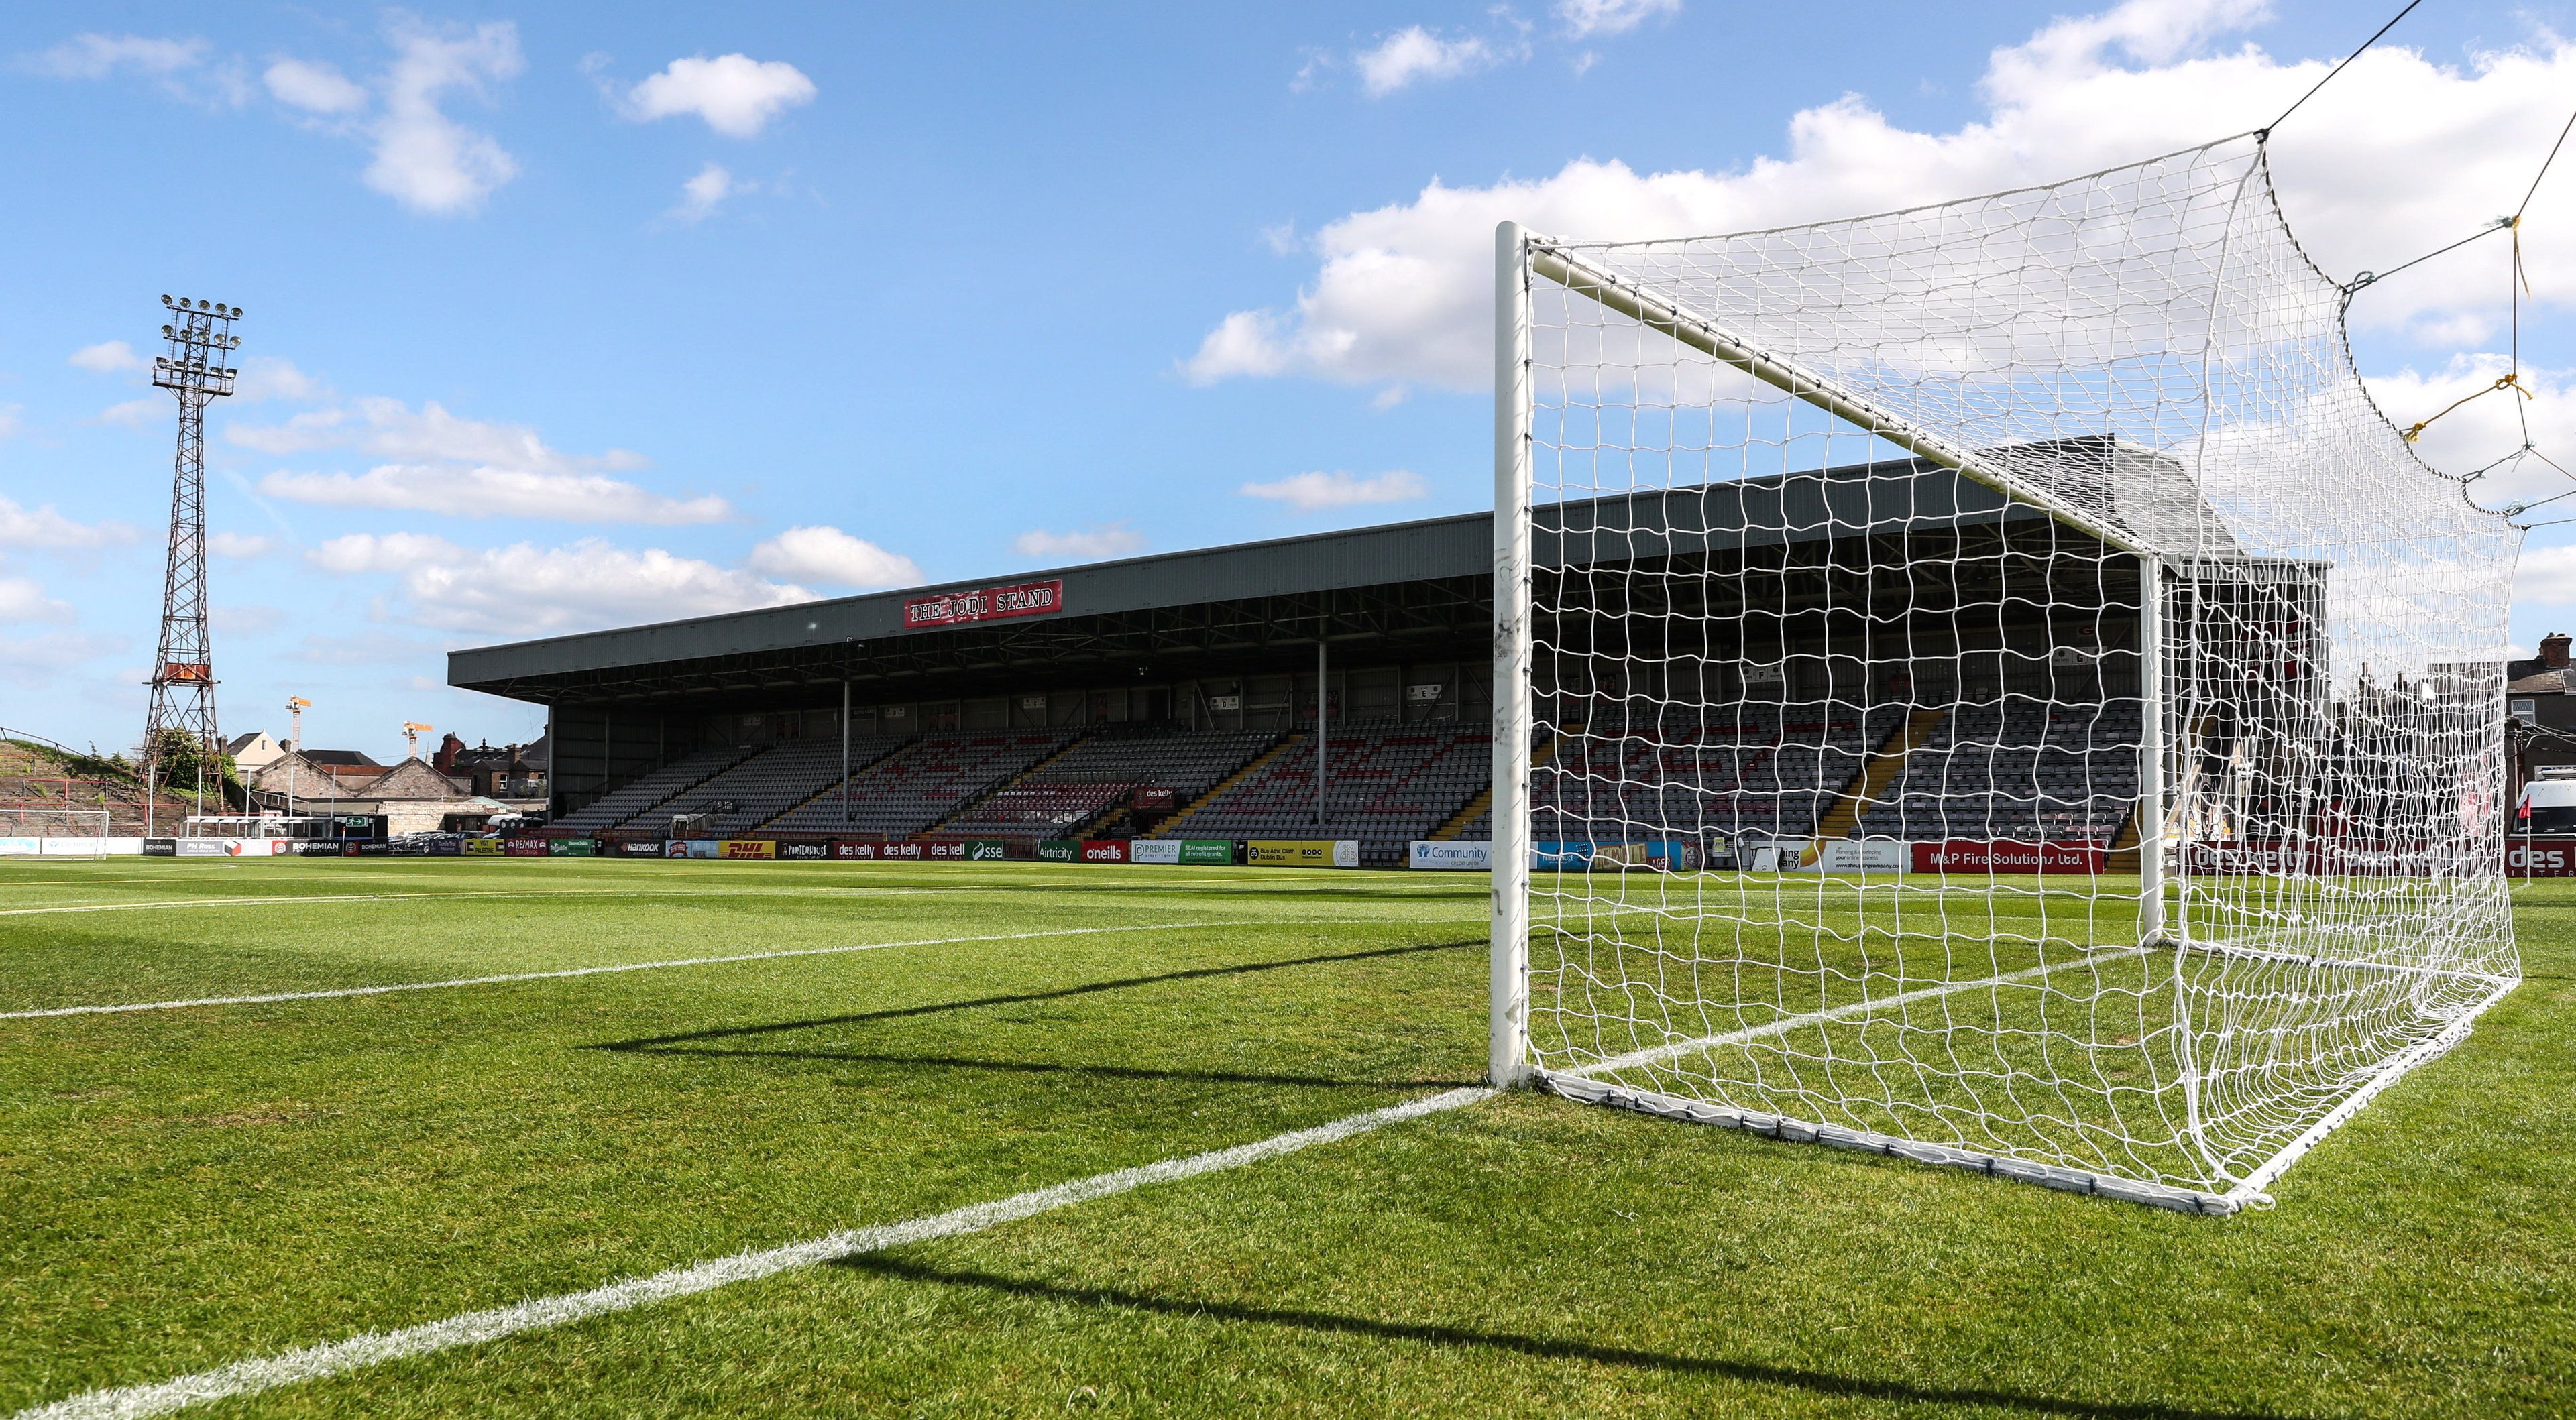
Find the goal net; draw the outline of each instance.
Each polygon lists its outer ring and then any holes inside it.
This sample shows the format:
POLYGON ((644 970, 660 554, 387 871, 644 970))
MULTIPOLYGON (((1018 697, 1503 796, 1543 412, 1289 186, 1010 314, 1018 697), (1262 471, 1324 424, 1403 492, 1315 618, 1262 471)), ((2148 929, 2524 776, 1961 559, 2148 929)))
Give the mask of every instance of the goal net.
POLYGON ((0 851, 19 856, 103 856, 111 831, 109 810, 20 807, 0 807, 0 851))
POLYGON ((2518 531, 2419 460, 2364 393, 2343 340, 2343 290, 2306 260, 2277 208, 2260 139, 2248 136, 2045 187, 1819 226, 1680 240, 1574 243, 1502 229, 1498 278, 1495 1075, 1587 1101, 1938 1162, 2201 1212, 2234 1212, 2388 1082, 2451 1045, 2519 976, 2501 873, 2503 616, 2518 531))

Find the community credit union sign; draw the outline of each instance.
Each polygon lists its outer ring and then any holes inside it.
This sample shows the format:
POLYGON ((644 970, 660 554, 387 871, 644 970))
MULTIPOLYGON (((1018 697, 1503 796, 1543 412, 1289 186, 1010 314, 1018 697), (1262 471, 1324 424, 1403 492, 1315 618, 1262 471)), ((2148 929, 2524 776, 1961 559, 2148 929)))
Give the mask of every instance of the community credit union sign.
POLYGON ((944 593, 909 599, 904 603, 904 624, 907 630, 1056 612, 1062 609, 1062 579, 944 593))

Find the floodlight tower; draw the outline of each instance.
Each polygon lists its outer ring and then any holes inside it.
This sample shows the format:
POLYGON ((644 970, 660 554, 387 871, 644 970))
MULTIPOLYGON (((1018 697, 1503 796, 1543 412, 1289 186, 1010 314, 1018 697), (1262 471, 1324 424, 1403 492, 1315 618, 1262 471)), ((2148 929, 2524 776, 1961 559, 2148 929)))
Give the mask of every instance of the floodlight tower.
POLYGON ((176 299, 164 294, 162 302, 174 319, 160 328, 169 350, 154 361, 153 384, 172 391, 178 401, 178 424, 164 600, 143 748, 148 772, 161 767, 165 732, 177 730, 197 744, 197 798, 202 812, 205 769, 221 752, 209 642, 203 487, 204 455, 203 412, 210 400, 233 394, 238 370, 229 363, 241 340, 231 330, 242 309, 204 300, 176 299))

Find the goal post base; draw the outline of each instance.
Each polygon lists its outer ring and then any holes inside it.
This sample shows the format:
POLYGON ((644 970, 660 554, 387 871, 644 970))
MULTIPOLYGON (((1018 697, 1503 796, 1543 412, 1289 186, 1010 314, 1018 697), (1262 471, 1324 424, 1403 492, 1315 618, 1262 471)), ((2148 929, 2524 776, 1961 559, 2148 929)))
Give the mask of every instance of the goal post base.
POLYGON ((1914 1162, 1971 1169, 1992 1176, 2204 1216, 2230 1216, 2248 1207, 2269 1206, 2270 1196, 2258 1193, 2217 1194, 2117 1178, 2077 1169, 2039 1164, 1836 1125, 1809 1122, 1597 1081, 1575 1072, 1533 1071, 1536 1088, 1576 1101, 1686 1122, 1738 1129, 1785 1142, 1816 1143, 1907 1159, 1914 1162))

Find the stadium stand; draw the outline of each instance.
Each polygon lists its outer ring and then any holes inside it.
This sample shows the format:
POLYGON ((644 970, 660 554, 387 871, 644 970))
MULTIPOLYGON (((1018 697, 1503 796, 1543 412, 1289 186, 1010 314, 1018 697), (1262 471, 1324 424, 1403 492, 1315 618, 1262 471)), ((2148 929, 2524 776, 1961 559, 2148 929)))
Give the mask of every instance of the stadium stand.
MULTIPOLYGON (((707 828, 710 833, 737 833, 754 829, 839 783, 843 748, 838 738, 795 741, 769 747, 670 801, 654 814, 711 813, 707 828)), ((854 739, 849 746, 850 763, 861 767, 883 758, 905 743, 902 739, 872 737, 854 739)))
POLYGON ((1362 863, 1386 867, 1403 863, 1410 840, 1425 837, 1485 788, 1490 772, 1490 732, 1376 719, 1329 726, 1326 801, 1320 823, 1315 809, 1315 744, 1310 732, 1261 767, 1157 830, 1155 837, 1266 839, 1351 839, 1360 842, 1362 863))
POLYGON ((795 806, 762 826, 770 831, 818 833, 848 831, 893 837, 923 833, 1063 748, 1074 734, 1068 731, 998 732, 936 735, 910 741, 852 774, 849 786, 849 817, 844 821, 836 757, 824 779, 805 799, 787 801, 795 806))
POLYGON ((2139 701, 2116 698, 2098 705, 2070 705, 2017 696, 2000 701, 1960 706, 1909 758, 1902 773, 1861 816, 1855 835, 1925 841, 1953 839, 2111 843, 2129 814, 2139 792, 2136 747, 2141 728, 2139 701))
POLYGON ((747 747, 725 746, 700 750, 651 771, 556 822, 555 828, 586 832, 607 831, 636 818, 702 782, 741 762, 755 751, 747 747))
MULTIPOLYGON (((1564 735, 1551 758, 1533 771, 1533 837, 1539 841, 1625 841, 1659 836, 1808 837, 1855 780, 1868 755, 1904 721, 1904 707, 1888 704, 1865 711, 1843 702, 1757 703, 1719 707, 1653 707, 1601 717, 1580 733, 1564 735)), ((1479 817, 1461 836, 1490 835, 1490 819, 1479 817)))
POLYGON ((1277 741, 1278 734, 1262 731, 1190 731, 1167 725, 1108 729, 1079 742, 1020 782, 1012 783, 940 827, 942 832, 964 836, 991 835, 1059 836, 1096 822, 1126 801, 1134 789, 1147 786, 1171 789, 1177 802, 1192 801, 1277 741))

